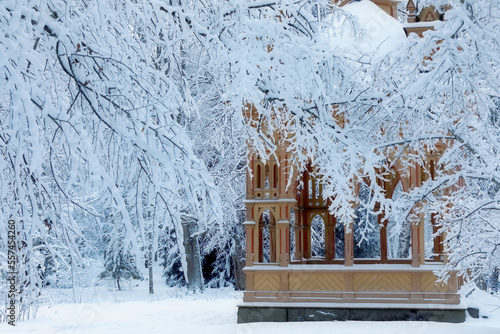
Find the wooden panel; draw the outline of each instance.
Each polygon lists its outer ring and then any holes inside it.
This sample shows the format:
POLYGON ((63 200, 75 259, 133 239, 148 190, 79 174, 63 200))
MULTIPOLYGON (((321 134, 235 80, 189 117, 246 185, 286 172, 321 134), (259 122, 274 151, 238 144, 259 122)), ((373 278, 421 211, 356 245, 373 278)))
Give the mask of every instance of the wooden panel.
POLYGON ((292 291, 343 291, 345 288, 344 275, 339 273, 291 273, 289 279, 289 289, 292 291))
POLYGON ((274 273, 255 273, 254 278, 254 290, 257 291, 279 291, 280 283, 280 278, 278 274, 274 273))
POLYGON ((436 282, 438 278, 432 273, 425 273, 427 274, 422 274, 420 279, 421 281, 421 291, 424 292, 447 292, 448 288, 446 284, 442 283, 438 283, 436 282))
POLYGON ((411 279, 411 274, 407 273, 354 273, 354 291, 358 291, 395 292, 407 292, 411 291, 412 284, 411 279))

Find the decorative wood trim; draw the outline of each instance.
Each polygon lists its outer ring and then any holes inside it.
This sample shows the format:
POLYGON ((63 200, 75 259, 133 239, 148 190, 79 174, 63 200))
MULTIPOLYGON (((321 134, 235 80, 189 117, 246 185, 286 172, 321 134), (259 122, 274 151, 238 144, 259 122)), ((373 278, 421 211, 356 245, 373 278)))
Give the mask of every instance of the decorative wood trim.
POLYGON ((275 273, 254 273, 254 289, 252 290, 259 291, 280 291, 281 283, 280 275, 275 273))
POLYGON ((345 291, 346 289, 344 277, 344 274, 340 273, 331 274, 327 273, 289 273, 289 287, 290 291, 345 291))
POLYGON ((325 269, 297 270, 290 266, 285 268, 270 264, 268 265, 258 265, 244 269, 247 276, 247 288, 244 301, 295 302, 320 302, 387 303, 408 303, 412 304, 427 303, 449 305, 455 305, 460 303, 460 296, 458 292, 458 279, 455 272, 445 284, 436 283, 437 278, 434 274, 432 266, 424 269, 408 267, 404 269, 389 266, 378 271, 365 267, 358 270, 354 267, 342 270, 345 266, 340 265, 335 269, 325 269))
POLYGON ((354 291, 387 292, 408 292, 412 291, 412 279, 410 273, 354 273, 354 291))

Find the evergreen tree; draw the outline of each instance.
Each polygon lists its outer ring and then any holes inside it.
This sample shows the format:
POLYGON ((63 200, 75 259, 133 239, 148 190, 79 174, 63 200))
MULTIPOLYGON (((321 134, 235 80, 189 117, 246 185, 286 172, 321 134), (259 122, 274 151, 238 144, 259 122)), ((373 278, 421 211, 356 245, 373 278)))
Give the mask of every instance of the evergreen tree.
POLYGON ((125 232, 123 226, 113 229, 113 233, 110 234, 110 238, 106 249, 105 270, 100 275, 101 278, 111 278, 115 280, 119 291, 121 290, 120 279, 142 279, 142 276, 138 270, 135 263, 134 258, 124 246, 125 244, 123 239, 125 235, 125 232))

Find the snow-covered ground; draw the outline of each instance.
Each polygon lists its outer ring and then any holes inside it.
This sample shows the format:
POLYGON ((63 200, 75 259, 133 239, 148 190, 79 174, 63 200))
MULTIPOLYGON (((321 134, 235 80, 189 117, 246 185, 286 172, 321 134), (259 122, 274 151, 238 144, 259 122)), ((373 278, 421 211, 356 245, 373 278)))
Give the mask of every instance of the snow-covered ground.
MULTIPOLYGON (((241 302, 241 293, 228 289, 213 289, 194 296, 181 289, 162 288, 153 298, 148 296, 146 286, 141 284, 120 292, 103 287, 94 288, 84 293, 83 303, 55 303, 40 307, 37 318, 19 323, 14 327, 0 323, 0 333, 5 334, 17 333, 66 334, 88 333, 97 334, 129 334, 164 333, 241 334, 321 333, 376 334, 448 333, 459 334, 500 334, 500 298, 476 292, 470 302, 481 307, 481 315, 489 318, 474 319, 470 318, 463 324, 455 324, 424 322, 334 322, 266 323, 236 324, 237 304, 241 302)), ((53 291, 53 300, 64 301, 66 295, 63 290, 53 291)))

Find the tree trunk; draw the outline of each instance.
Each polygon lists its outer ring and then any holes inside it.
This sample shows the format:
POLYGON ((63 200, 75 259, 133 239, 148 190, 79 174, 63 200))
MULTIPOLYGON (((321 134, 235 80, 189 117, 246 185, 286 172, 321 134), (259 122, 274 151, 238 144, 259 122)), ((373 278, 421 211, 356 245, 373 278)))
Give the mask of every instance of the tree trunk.
MULTIPOLYGON (((154 294, 153 270, 153 253, 155 236, 154 223, 152 223, 150 236, 149 240, 148 259, 149 285, 149 294, 154 294)), ((149 217, 149 212, 148 215, 149 217)))
POLYGON ((117 283, 118 291, 121 291, 120 280, 119 276, 118 278, 117 276, 117 282, 116 280, 117 283))
POLYGON ((199 237, 194 233, 196 230, 196 219, 188 215, 182 215, 183 220, 182 224, 183 230, 184 242, 187 266, 187 274, 186 272, 188 289, 192 291, 197 291, 202 290, 204 281, 202 273, 201 262, 201 255, 198 241, 199 237))
POLYGON ((246 264, 245 254, 246 256, 246 249, 241 246, 241 240, 235 239, 235 252, 233 255, 233 262, 235 282, 235 290, 245 290, 246 284, 246 278, 243 269, 246 264))
POLYGON ((152 253, 150 249, 148 256, 148 262, 149 280, 149 294, 154 294, 153 279, 153 268, 152 253))

